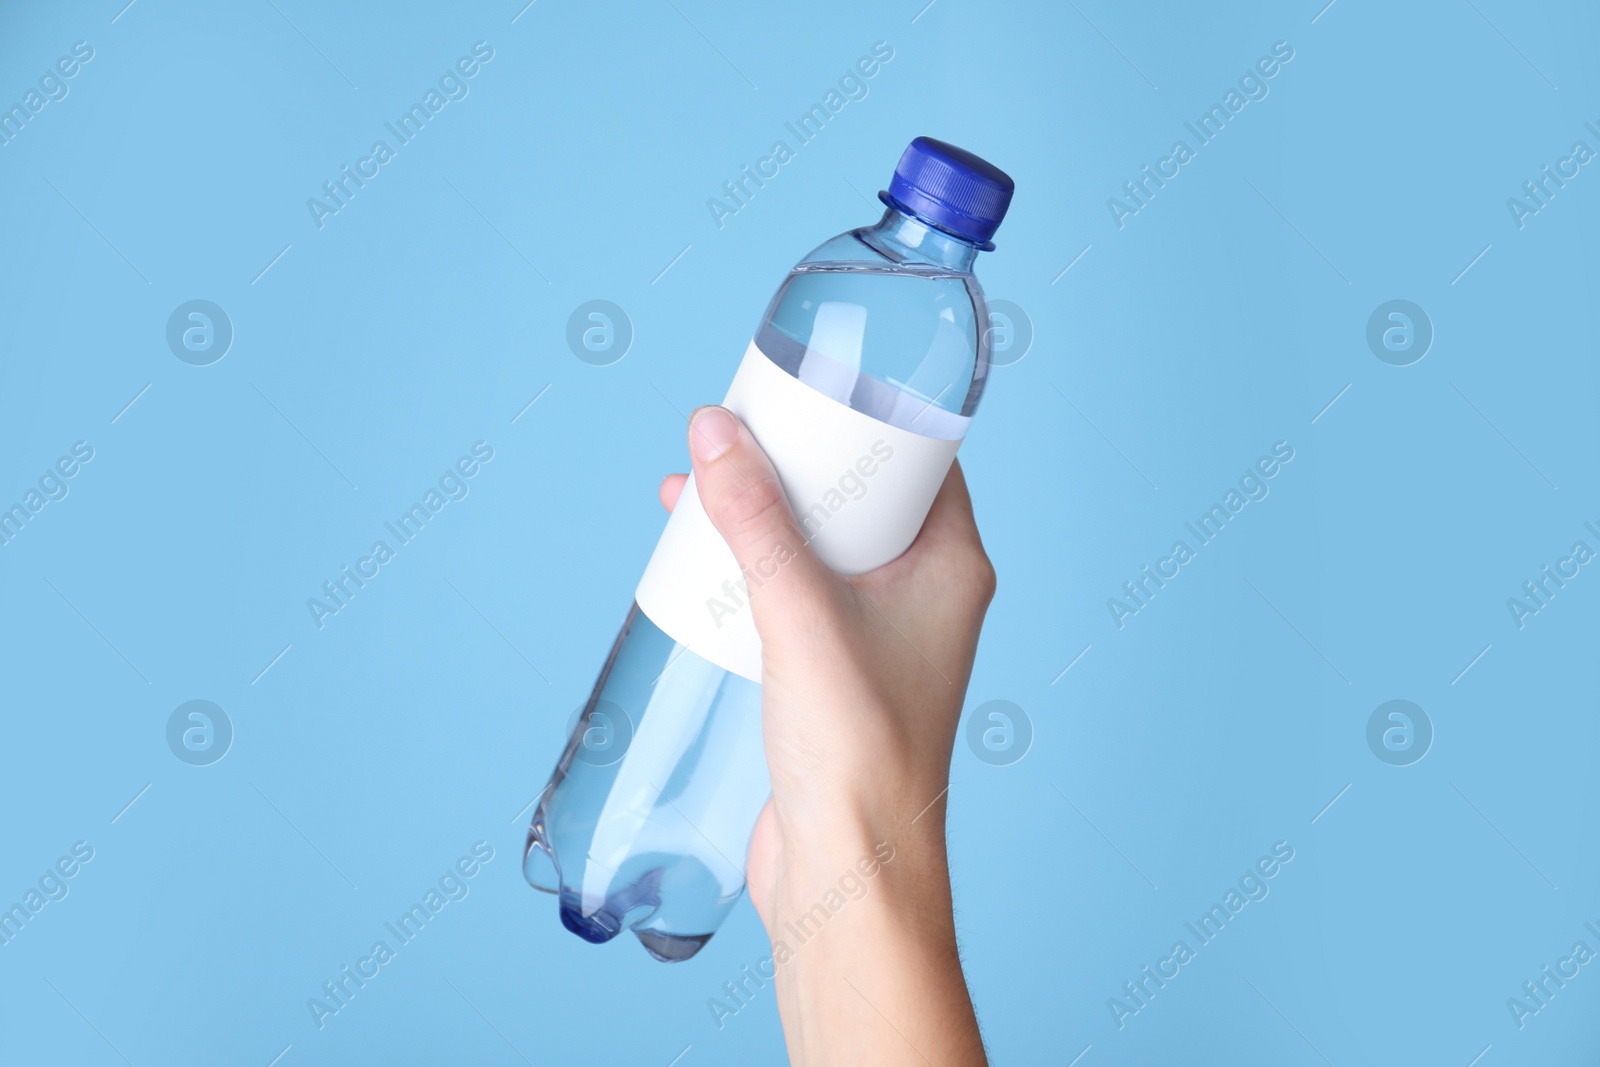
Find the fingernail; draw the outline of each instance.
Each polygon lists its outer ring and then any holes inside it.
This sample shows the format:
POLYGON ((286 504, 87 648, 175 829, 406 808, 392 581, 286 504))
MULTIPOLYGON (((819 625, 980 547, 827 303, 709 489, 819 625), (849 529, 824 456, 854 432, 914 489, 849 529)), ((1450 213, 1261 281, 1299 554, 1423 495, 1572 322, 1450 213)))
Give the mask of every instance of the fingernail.
POLYGON ((715 460, 733 446, 738 436, 738 427, 730 413, 720 406, 706 406, 696 411, 691 422, 691 447, 695 458, 703 462, 715 460))

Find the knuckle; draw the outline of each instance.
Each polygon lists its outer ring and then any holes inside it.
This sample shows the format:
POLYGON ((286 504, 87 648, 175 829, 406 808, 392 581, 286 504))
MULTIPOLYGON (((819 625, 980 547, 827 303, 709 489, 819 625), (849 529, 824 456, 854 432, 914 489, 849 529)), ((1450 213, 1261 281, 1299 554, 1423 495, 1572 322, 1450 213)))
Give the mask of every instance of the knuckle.
POLYGON ((985 606, 989 605, 993 600, 997 590, 997 577, 995 569, 986 556, 980 556, 978 565, 974 568, 972 580, 975 594, 980 603, 985 606))
POLYGON ((987 556, 979 551, 976 581, 983 600, 985 604, 992 602, 997 590, 997 573, 992 563, 987 556))
POLYGON ((975 543, 962 551, 956 561, 955 570, 962 588, 972 597, 975 603, 985 607, 991 603, 997 590, 997 573, 991 561, 980 544, 975 543))
POLYGON ((769 476, 758 476, 747 482, 735 473, 729 492, 722 500, 718 518, 727 539, 743 544, 771 538, 788 527, 788 508, 787 501, 775 479, 769 476))

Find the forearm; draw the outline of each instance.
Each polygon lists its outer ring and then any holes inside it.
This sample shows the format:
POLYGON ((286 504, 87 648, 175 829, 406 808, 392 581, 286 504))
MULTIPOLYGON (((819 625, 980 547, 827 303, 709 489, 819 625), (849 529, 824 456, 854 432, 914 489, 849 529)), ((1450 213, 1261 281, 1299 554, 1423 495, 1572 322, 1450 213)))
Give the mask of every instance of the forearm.
POLYGON ((776 975, 777 997, 794 1064, 809 1067, 855 1064, 969 1067, 987 1063, 958 957, 942 828, 935 839, 926 826, 897 844, 878 840, 858 850, 829 847, 825 857, 796 850, 804 869, 785 871, 785 900, 776 901, 771 934, 776 958, 783 958, 776 975), (840 892, 841 881, 866 887, 856 898, 840 892))

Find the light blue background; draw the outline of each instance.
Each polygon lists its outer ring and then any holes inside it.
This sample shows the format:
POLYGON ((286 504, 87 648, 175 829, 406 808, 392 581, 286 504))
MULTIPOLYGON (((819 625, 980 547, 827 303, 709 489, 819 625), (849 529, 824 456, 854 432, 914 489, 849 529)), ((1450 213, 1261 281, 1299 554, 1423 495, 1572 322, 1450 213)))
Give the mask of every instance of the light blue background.
POLYGON ((949 830, 963 958, 996 1063, 1579 1064, 1600 1050, 1600 964, 1587 967, 1519 1031, 1505 1003, 1600 921, 1594 785, 1598 574, 1588 566, 1519 631, 1505 602, 1599 523, 1594 239, 1600 172, 1589 165, 1519 230, 1505 203, 1600 121, 1600 14, 1577 2, 1110 4, 645 2, 351 6, 102 0, 0 13, 0 102, 15 102, 79 39, 95 56, 0 154, 0 502, 10 505, 80 439, 96 456, 0 555, 0 903, 16 900, 79 839, 96 855, 0 954, 0 1060, 9 1063, 482 1063, 700 1065, 782 1061, 771 989, 718 1031, 706 1002, 767 944, 747 905, 692 963, 666 968, 625 938, 598 949, 570 936, 517 870, 527 813, 614 634, 661 522, 655 481, 684 463, 683 414, 720 393, 787 265, 828 236, 877 217, 872 197, 910 137, 929 133, 977 151, 1015 175, 1019 194, 981 274, 990 294, 1026 308, 1037 336, 1026 359, 996 371, 963 459, 1000 581, 966 706, 1006 698, 1027 711, 1036 737, 1019 763, 990 767, 957 742, 949 830), (470 487, 320 631, 304 605, 479 439, 496 451, 470 487), (1280 439, 1296 457, 1222 534, 1119 631, 1105 604, 1280 439), (496 858, 320 1032, 305 1005, 480 839, 496 858), (719 230, 705 204, 881 39, 895 57, 798 157, 719 230), (320 231, 304 204, 481 39, 495 58, 320 231), (1280 839, 1296 858, 1122 1030, 1106 1005, 1280 839), (1105 205, 1281 39, 1294 60, 1122 230, 1105 205), (1426 758, 1405 768, 1379 762, 1364 739, 1372 709, 1396 697, 1419 703, 1437 732, 1426 758), (581 363, 564 343, 568 313, 596 297, 625 307, 637 338, 615 366, 581 363), (220 363, 190 367, 165 346, 168 314, 196 297, 225 307, 237 335, 220 363), (166 718, 191 698, 219 703, 237 733, 225 759, 197 769, 167 750, 166 718), (1395 297, 1421 304, 1437 334, 1424 360, 1395 368, 1366 347, 1368 314, 1395 297))

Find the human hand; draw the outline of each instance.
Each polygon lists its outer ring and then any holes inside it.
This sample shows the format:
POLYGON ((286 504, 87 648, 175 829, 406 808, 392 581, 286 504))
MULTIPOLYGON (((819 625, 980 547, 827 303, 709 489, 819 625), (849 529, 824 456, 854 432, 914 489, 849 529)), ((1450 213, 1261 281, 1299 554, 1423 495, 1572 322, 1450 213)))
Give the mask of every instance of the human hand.
MULTIPOLYGON (((768 459, 745 427, 720 406, 697 410, 688 431, 696 484, 704 509, 746 573, 778 563, 777 573, 750 588, 750 605, 762 644, 762 727, 773 794, 752 835, 747 869, 750 894, 774 944, 779 1000, 794 1063, 985 1062, 955 947, 943 830, 951 753, 984 613, 994 593, 995 577, 976 530, 970 499, 959 466, 952 467, 917 538, 902 556, 875 571, 849 578, 834 573, 809 548, 768 459), (816 904, 864 859, 876 859, 871 886, 828 919, 828 936, 796 946, 795 922, 816 913, 816 904)), ((662 503, 671 510, 687 476, 669 475, 661 484, 662 503)))

